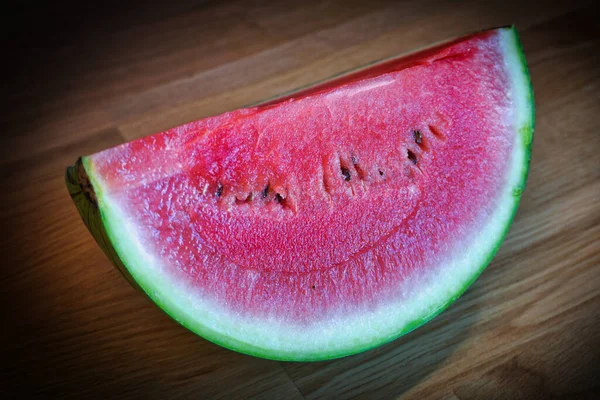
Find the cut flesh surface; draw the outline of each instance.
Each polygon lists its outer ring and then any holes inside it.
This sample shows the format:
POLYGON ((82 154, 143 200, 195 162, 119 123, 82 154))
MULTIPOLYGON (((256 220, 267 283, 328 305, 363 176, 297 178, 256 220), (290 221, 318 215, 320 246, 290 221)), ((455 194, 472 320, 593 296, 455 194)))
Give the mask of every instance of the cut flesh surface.
POLYGON ((207 339, 234 350, 266 358, 286 360, 314 360, 338 357, 362 351, 392 340, 429 320, 456 299, 478 276, 496 252, 514 216, 526 180, 533 129, 533 97, 525 63, 515 28, 502 28, 464 37, 406 57, 393 59, 318 86, 260 105, 201 120, 82 158, 82 167, 93 189, 99 221, 109 240, 101 245, 112 248, 118 262, 144 292, 178 322, 207 339))

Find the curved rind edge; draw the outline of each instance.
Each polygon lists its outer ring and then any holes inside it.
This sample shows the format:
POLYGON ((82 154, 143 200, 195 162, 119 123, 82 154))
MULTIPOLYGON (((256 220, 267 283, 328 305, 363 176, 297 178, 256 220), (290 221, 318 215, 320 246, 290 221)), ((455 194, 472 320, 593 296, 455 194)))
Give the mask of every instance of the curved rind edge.
MULTIPOLYGON (((518 132, 522 139, 522 147, 525 159, 512 161, 521 163, 521 181, 513 190, 512 210, 502 233, 486 259, 468 281, 443 304, 431 312, 406 324, 395 334, 365 345, 347 348, 343 351, 314 354, 284 353, 256 346, 219 333, 193 318, 186 317, 171 300, 168 296, 161 296, 152 279, 129 268, 123 260, 139 258, 141 254, 123 244, 119 237, 122 221, 102 206, 102 194, 98 193, 100 207, 92 203, 83 193, 77 181, 76 165, 67 169, 66 176, 67 187, 83 220, 95 239, 113 263, 132 285, 143 292, 160 308, 178 323, 207 340, 234 351, 262 358, 283 361, 318 361, 338 358, 366 351, 390 342, 408 333, 421 326, 438 315, 458 299, 475 281, 495 256, 509 230, 519 205, 521 194, 525 187, 529 168, 534 127, 534 103, 533 92, 528 69, 518 34, 515 28, 511 27, 497 29, 505 36, 506 50, 519 60, 519 69, 512 72, 511 77, 514 85, 518 85, 523 98, 517 99, 522 104, 517 111, 521 121, 518 125, 518 132)), ((76 162, 83 165, 94 187, 101 187, 97 181, 91 163, 84 157, 76 162)))
POLYGON ((98 205, 88 197, 79 182, 79 170, 81 167, 85 168, 85 158, 83 157, 78 159, 74 165, 66 168, 65 175, 65 182, 69 193, 83 222, 97 243, 109 259, 118 270, 134 288, 141 290, 141 289, 129 272, 116 252, 110 240, 104 225, 98 205))

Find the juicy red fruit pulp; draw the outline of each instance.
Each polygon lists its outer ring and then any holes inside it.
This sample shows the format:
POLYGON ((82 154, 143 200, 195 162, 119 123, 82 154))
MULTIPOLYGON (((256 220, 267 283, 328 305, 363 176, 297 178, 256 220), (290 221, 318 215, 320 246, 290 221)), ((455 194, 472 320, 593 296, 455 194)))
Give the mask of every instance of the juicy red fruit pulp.
POLYGON ((439 52, 422 54, 406 64, 389 64, 379 75, 352 79, 265 106, 245 109, 199 121, 91 156, 96 170, 105 181, 104 189, 139 229, 141 242, 175 278, 191 283, 198 294, 246 315, 273 316, 295 324, 318 320, 332 313, 345 313, 373 307, 393 297, 409 295, 410 278, 433 270, 487 221, 506 176, 515 129, 509 123, 508 81, 497 34, 491 33, 459 41, 439 52))

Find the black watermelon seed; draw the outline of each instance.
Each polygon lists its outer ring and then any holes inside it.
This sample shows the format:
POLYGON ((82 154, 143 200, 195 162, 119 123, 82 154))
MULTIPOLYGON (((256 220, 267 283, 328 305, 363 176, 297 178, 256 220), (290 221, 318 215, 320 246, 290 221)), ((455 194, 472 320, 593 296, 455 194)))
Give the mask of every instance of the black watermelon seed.
POLYGON ((410 161, 414 164, 417 164, 418 161, 416 156, 411 150, 407 150, 407 156, 410 161))
POLYGON ((351 175, 349 169, 345 167, 341 167, 341 172, 343 176, 346 181, 350 181, 351 177, 351 175))
POLYGON ((413 133, 414 140, 417 144, 421 144, 422 142, 422 133, 418 130, 414 130, 413 133))

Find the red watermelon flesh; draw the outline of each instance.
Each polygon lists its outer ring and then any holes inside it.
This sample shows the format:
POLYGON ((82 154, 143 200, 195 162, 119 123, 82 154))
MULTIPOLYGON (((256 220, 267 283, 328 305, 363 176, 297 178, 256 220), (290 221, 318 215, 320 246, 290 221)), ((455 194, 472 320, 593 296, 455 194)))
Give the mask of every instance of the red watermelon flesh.
POLYGON ((98 223, 108 238, 100 244, 114 252, 114 260, 154 301, 179 322, 208 339, 235 350, 268 358, 300 360, 324 359, 355 353, 388 341, 430 319, 461 294, 491 260, 512 220, 526 178, 533 125, 532 95, 525 63, 514 28, 502 28, 464 37, 409 56, 393 59, 271 102, 194 122, 83 158, 80 174, 92 189, 91 201, 98 210, 98 223))

